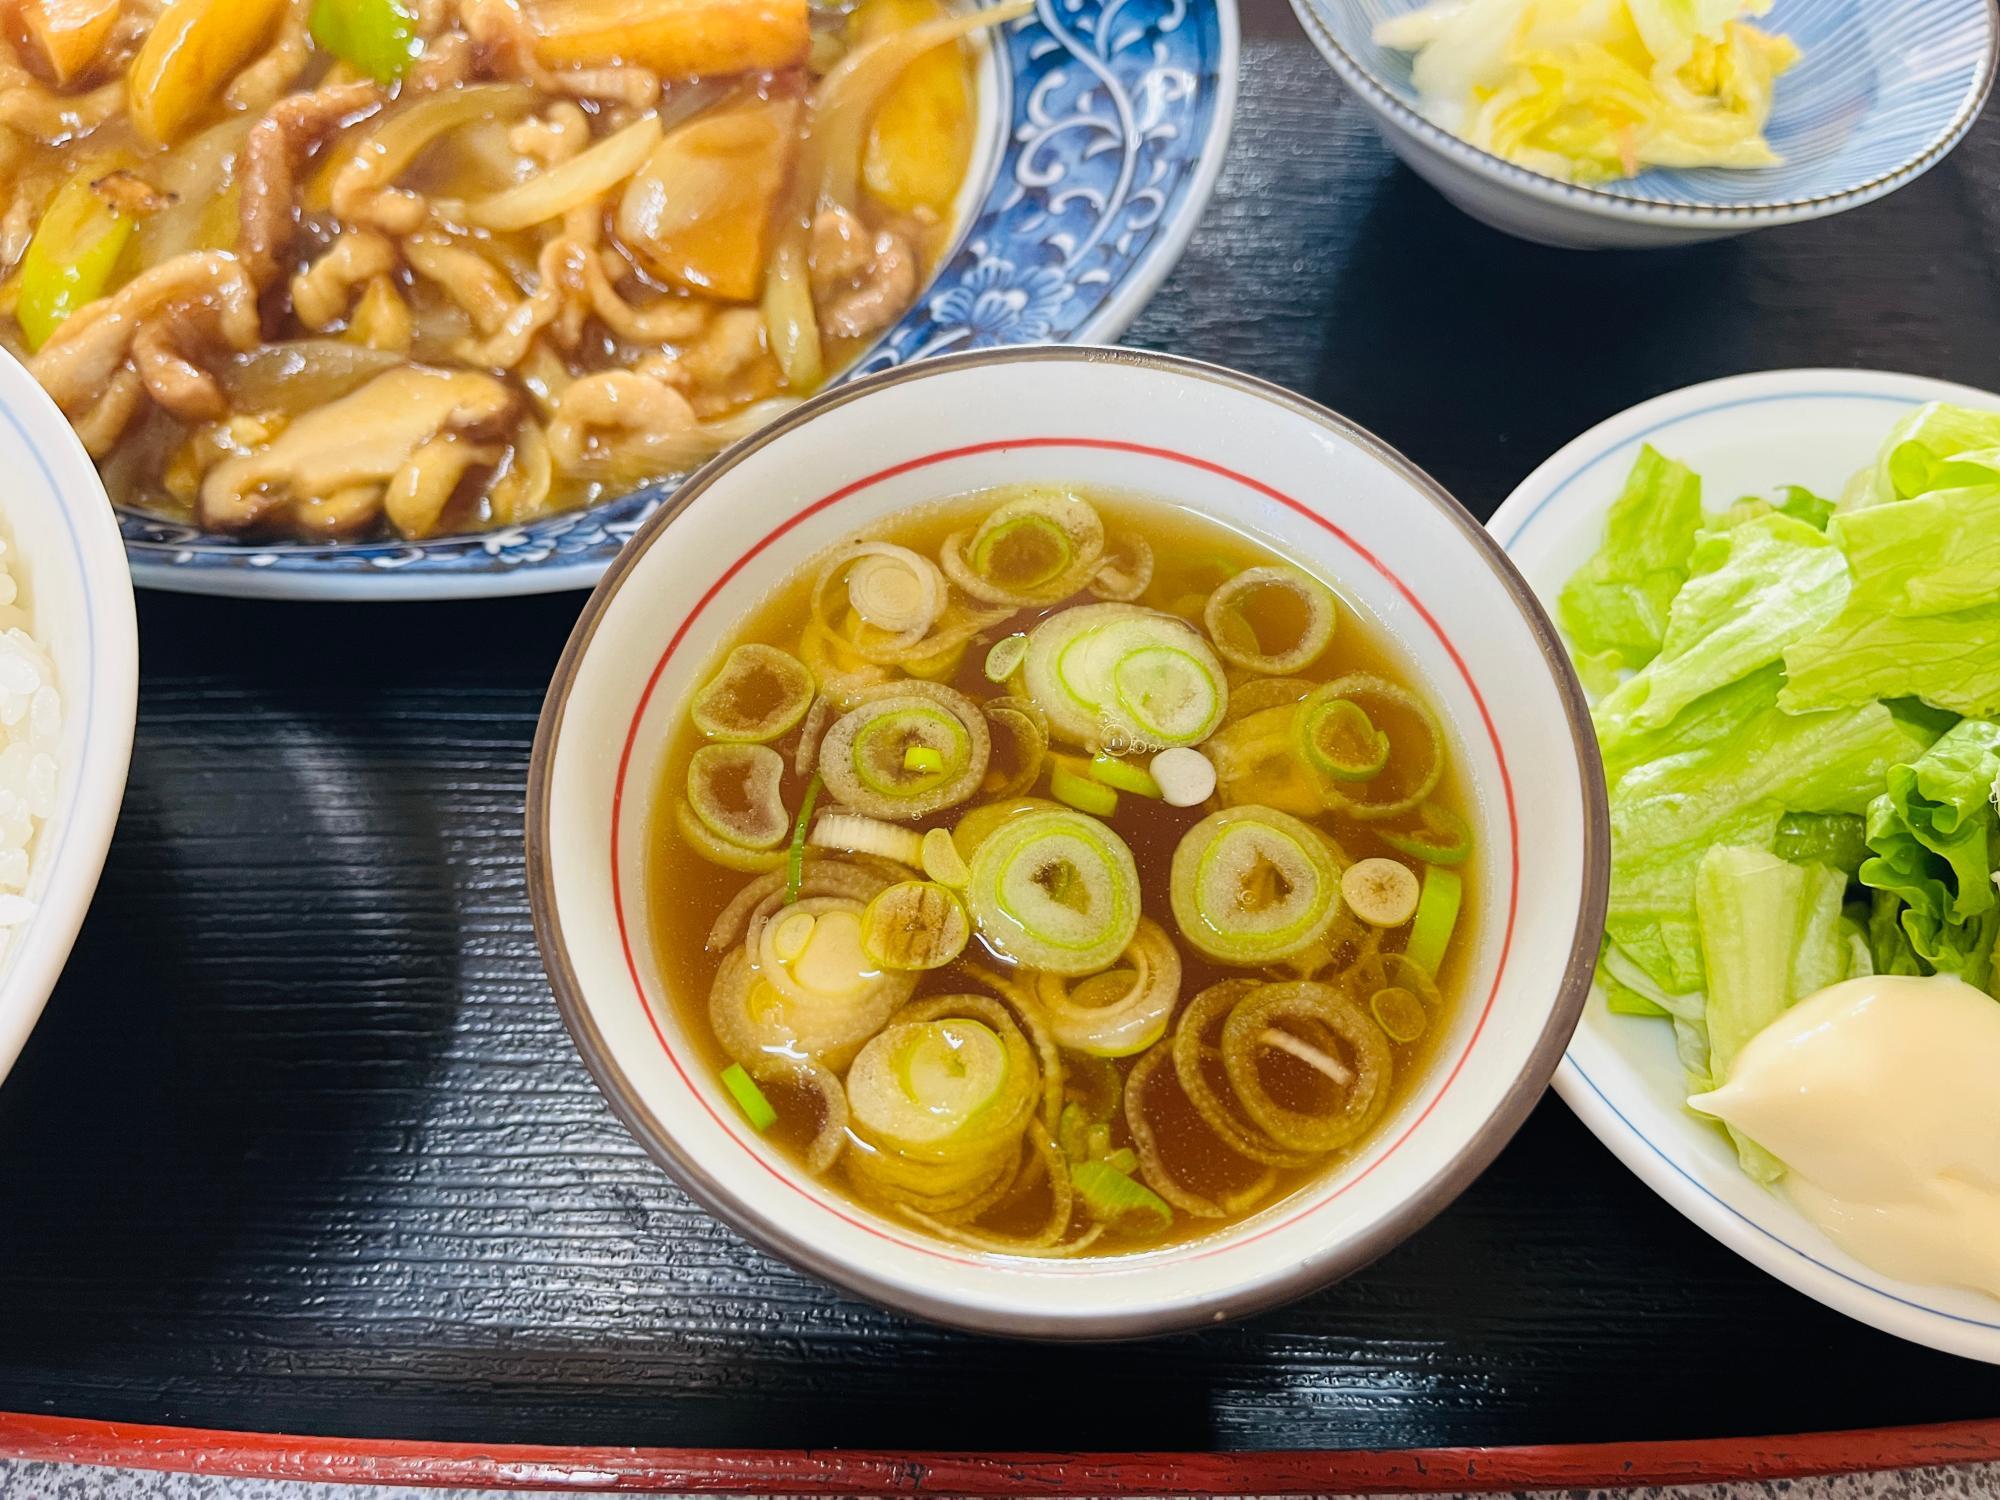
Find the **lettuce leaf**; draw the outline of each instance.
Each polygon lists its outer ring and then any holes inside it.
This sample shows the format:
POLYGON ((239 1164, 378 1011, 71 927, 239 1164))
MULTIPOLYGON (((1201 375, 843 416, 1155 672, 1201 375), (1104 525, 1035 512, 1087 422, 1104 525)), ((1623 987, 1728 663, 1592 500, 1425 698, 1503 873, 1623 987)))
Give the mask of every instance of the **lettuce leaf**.
MULTIPOLYGON (((1801 715, 1783 713, 1769 698, 1760 712, 1742 718, 1728 736, 1718 736, 1690 750, 1647 761, 1628 769, 1610 793, 1613 857, 1607 929, 1618 944, 1665 990, 1680 992, 1700 989, 1704 983, 1699 926, 1694 904, 1695 871, 1709 847, 1726 843, 1769 851, 1786 812, 1859 816, 1880 793, 1890 766, 1919 758, 1935 736, 1923 725, 1901 719, 1882 704, 1801 715)), ((1775 697, 1775 675, 1762 676, 1762 690, 1775 697)))
MULTIPOLYGON (((1758 849, 1718 846, 1705 852, 1697 873, 1696 896, 1708 982, 1705 1011, 1710 1057, 1709 1078, 1690 1078, 1690 1093, 1700 1093, 1727 1079, 1737 1056, 1753 1037, 1793 1003, 1847 976, 1848 947, 1841 925, 1845 878, 1824 866, 1795 864, 1758 849)), ((1743 1169, 1761 1182, 1775 1181, 1783 1167, 1753 1142, 1731 1130, 1743 1169)))
POLYGON ((2000 898, 1993 881, 2000 830, 1992 795, 2000 773, 2000 724, 1968 719, 1955 726, 1913 763, 1894 765, 1886 775, 1887 790, 1869 806, 1867 830, 1872 856, 1858 871, 1862 884, 1900 900, 1899 921, 1910 952, 1932 971, 1954 973, 1983 988, 1992 982, 1995 932, 2000 929, 2000 898))
POLYGON ((1580 661, 1587 661, 1594 672, 1639 668, 1658 654, 1667 628, 1669 606, 1687 579, 1697 531, 1702 525, 1700 480, 1691 471, 1647 445, 1642 450, 1608 515, 1603 545, 1563 588, 1558 607, 1560 620, 1580 661))
POLYGON ((1895 502, 1952 484, 1983 481, 1939 478, 1940 467, 1963 457, 1969 466, 1991 467, 2000 478, 2000 454, 2000 412, 1932 402, 1914 410, 1893 427, 1881 447, 1876 464, 1861 474, 1843 500, 1843 506, 1857 508, 1895 502))
POLYGON ((1817 631, 1835 617, 1848 596, 1849 582, 1846 558, 1830 538, 1805 523, 1776 512, 1725 530, 1704 532, 1697 540, 1688 581, 1674 599, 1659 656, 1598 704, 1595 716, 1602 738, 1663 727, 1693 701, 1783 658, 1787 647, 1817 631))

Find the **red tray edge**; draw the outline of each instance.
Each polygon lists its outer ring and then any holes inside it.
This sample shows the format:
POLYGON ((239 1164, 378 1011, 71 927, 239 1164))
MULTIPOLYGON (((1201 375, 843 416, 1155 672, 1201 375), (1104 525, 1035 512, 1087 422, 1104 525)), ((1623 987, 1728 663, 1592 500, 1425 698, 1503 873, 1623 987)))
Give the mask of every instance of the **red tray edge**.
POLYGON ((0 1413, 0 1458, 248 1477, 362 1484, 647 1493, 953 1495, 1395 1494, 1724 1482, 2000 1460, 2000 1420, 1755 1438, 1514 1447, 1197 1453, 939 1453, 910 1451, 605 1448, 332 1438, 117 1423, 34 1414, 0 1413))

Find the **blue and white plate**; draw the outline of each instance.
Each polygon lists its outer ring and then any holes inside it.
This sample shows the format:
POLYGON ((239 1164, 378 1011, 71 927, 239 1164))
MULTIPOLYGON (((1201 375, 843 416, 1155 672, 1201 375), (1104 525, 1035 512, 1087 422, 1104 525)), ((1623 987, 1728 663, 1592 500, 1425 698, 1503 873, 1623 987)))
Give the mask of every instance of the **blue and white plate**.
MULTIPOLYGON (((1123 331, 1178 260, 1213 189, 1225 153, 1235 101, 1238 49, 1236 0, 1041 0, 1035 13, 1004 28, 1003 44, 983 48, 983 143, 962 198, 961 232, 940 273, 900 322, 835 383, 940 353, 1023 343, 1112 341, 1123 331)), ((522 527, 415 543, 250 545, 127 511, 120 518, 134 577, 141 586, 188 592, 310 599, 417 599, 536 593, 593 586, 618 549, 675 488, 669 481, 596 506, 522 527)))
MULTIPOLYGON (((1641 404, 1595 427, 1554 455, 1516 488, 1488 526, 1551 610, 1563 584, 1601 541, 1605 513, 1644 442, 1694 468, 1711 507, 1794 483, 1837 495, 1855 471, 1872 463, 1887 430, 1916 404, 1939 400, 2000 409, 2000 396, 1929 378, 1847 370, 1787 370, 1747 375, 1696 385, 1641 404)), ((1553 1084, 1585 1124, 1642 1180, 1711 1236, 1790 1286, 1854 1318, 1916 1343, 2000 1364, 2000 1300, 1975 1293, 1897 1281, 1849 1257, 1788 1203, 1742 1173, 1726 1135, 1684 1107, 1685 1087, 1670 1026, 1650 1019, 1612 1014, 1594 992, 1553 1084)))
POLYGON ((1310 36, 1346 84, 1361 97, 1394 151, 1462 208, 1494 226, 1529 239, 1577 247, 1642 246, 1703 239, 1826 216, 1885 196, 1941 161, 1977 117, 1994 82, 2000 11, 1993 0, 1776 0, 1758 25, 1789 36, 1803 49, 1802 61, 1778 80, 1767 137, 1785 160, 1782 166, 1745 170, 1649 170, 1630 179, 1586 187, 1560 181, 1490 154, 1435 125, 1421 113, 1408 54, 1379 46, 1371 38, 1378 21, 1415 9, 1420 0, 1291 0, 1310 36))

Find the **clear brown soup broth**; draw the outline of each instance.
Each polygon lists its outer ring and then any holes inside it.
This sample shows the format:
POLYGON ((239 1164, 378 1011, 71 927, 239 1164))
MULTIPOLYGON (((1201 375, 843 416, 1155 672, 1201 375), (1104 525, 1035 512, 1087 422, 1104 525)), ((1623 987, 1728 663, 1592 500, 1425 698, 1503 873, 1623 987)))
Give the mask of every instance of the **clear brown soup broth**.
MULTIPOLYGON (((669 752, 655 803, 647 876, 653 943, 667 991, 712 1077, 731 1062, 709 1022, 709 995, 721 955, 704 951, 709 930, 728 901, 755 877, 709 863, 680 834, 670 808, 688 775, 690 757, 706 741, 683 714, 669 752)), ((1423 1035, 1409 1043, 1390 1042, 1394 1066, 1387 1104, 1362 1138, 1306 1167, 1279 1170, 1271 1190, 1241 1212, 1218 1219, 1177 1211, 1165 1232, 1108 1233, 1083 1253, 1124 1253, 1198 1238, 1282 1201, 1367 1149, 1426 1078, 1454 1020, 1475 940, 1480 850, 1454 868, 1466 883, 1461 913, 1436 980, 1442 1005, 1431 1006, 1423 1035)), ((1172 502, 1079 489, 1103 519, 1108 539, 1136 533, 1150 540, 1156 561, 1153 581, 1138 603, 1164 612, 1182 612, 1237 570, 1298 560, 1172 502)), ((1107 821, 1131 849, 1139 872, 1142 910, 1172 933, 1183 971, 1175 1017, 1206 987, 1229 978, 1297 979, 1296 970, 1229 967, 1200 952, 1178 933, 1169 904, 1169 863, 1182 836, 1218 803, 1182 808, 1126 792, 1107 821)), ((1184 1187, 1211 1198, 1243 1189, 1261 1170, 1223 1144, 1176 1087, 1151 1086, 1146 1101, 1162 1154, 1184 1187)), ((1319 682, 1364 672, 1432 698, 1382 627, 1341 593, 1338 579, 1315 573, 1338 598, 1338 628, 1323 655, 1293 675, 1319 682)), ((810 616, 817 562, 800 570, 739 624, 700 680, 711 678, 730 647, 756 641, 797 653, 810 616)), ((857 534, 853 540, 891 541, 933 558, 948 534, 976 525, 993 501, 977 496, 938 502, 857 534)), ((979 702, 1016 690, 987 680, 983 668, 990 644, 1070 607, 1100 602, 1084 591, 1054 604, 1022 610, 974 636, 949 684, 979 702)), ((914 997, 995 992, 987 975, 1013 968, 975 934, 957 961, 921 976, 914 997)), ((1319 1071, 1277 1049, 1259 1053, 1262 1081, 1279 1104, 1308 1111, 1325 1109, 1331 1084, 1319 1071)), ((797 1162, 819 1127, 822 1108, 812 1091, 773 1086, 764 1090, 780 1116, 768 1134, 797 1162)), ((1044 1183, 976 1219, 971 1229, 995 1236, 1027 1235, 1050 1216, 1050 1193, 1044 1183)), ((1379 824, 1329 811, 1315 820, 1353 861, 1380 855, 1423 867, 1384 842, 1379 824)), ((1282 595, 1247 616, 1265 643, 1295 638, 1306 613, 1282 595)), ((1431 799, 1469 818, 1472 807, 1451 725, 1445 724, 1448 767, 1431 799)), ((786 758, 783 804, 796 814, 806 783, 792 770, 799 729, 771 743, 786 758)), ((984 798, 911 822, 917 829, 954 825, 984 798)), ((853 1190, 838 1165, 822 1180, 872 1209, 897 1215, 853 1190)), ((1111 1123, 1114 1147, 1133 1145, 1122 1108, 1111 1123)), ((1405 930, 1384 933, 1382 952, 1401 951, 1405 930)), ((1405 740, 1392 713, 1379 722, 1399 747, 1405 740)), ((1129 1074, 1139 1056, 1114 1060, 1120 1074, 1129 1074)), ((1401 751, 1383 774, 1394 781, 1401 751)), ((1046 771, 1034 794, 1048 796, 1046 771)), ((1230 667, 1232 688, 1246 675, 1230 667)), ((1172 1022, 1158 1047, 1171 1046, 1172 1022)), ((1079 1201, 1074 1223, 1087 1222, 1079 1201)))

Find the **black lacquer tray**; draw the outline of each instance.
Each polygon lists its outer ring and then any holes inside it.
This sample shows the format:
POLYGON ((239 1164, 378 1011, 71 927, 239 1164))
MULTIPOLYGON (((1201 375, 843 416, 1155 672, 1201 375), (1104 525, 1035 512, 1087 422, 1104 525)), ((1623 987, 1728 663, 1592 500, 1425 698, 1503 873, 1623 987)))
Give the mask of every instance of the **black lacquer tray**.
MULTIPOLYGON (((65 1421, 0 1422, 0 1451, 123 1452, 86 1420, 349 1437, 449 1442, 790 1451, 794 1469, 692 1468, 681 1479, 915 1488, 932 1470, 807 1465, 806 1449, 1299 1450, 1630 1443, 1955 1422, 1963 1454, 1999 1447, 2000 1371, 1904 1345, 1825 1310, 1742 1263, 1652 1196, 1550 1098, 1482 1182, 1415 1239, 1355 1279, 1245 1325, 1139 1346, 1051 1349, 946 1334, 856 1303, 762 1256, 695 1209, 618 1127, 557 1021, 530 930, 521 854, 523 782, 536 711, 581 597, 377 607, 258 604, 150 595, 140 602, 144 680, 129 792, 101 889, 61 987, 0 1098, 0 1410, 65 1421)), ((1385 436, 1483 515, 1553 448, 1614 410, 1687 382, 1774 365, 1867 365, 2000 386, 2000 122, 1986 121, 1945 165, 1885 202, 1821 223, 1686 250, 1595 256, 1535 249, 1479 228, 1396 165, 1276 0, 1250 0, 1236 143, 1218 197, 1190 251, 1130 339, 1235 366, 1304 391, 1385 436)), ((1369 1477, 1341 1470, 1215 1465, 1186 1468, 1209 1483, 1369 1477)), ((1938 1451, 1881 1436, 1846 1440, 1846 1462, 1938 1451)), ((1073 1472, 1081 1488, 1117 1487, 1095 1468, 1073 1472)), ((312 1441, 266 1445, 304 1464, 312 1441)), ((189 1465, 214 1445, 167 1443, 189 1465)), ((1130 1470, 1166 1488, 1174 1468, 1130 1470)))

